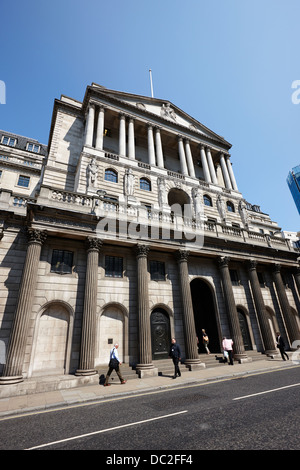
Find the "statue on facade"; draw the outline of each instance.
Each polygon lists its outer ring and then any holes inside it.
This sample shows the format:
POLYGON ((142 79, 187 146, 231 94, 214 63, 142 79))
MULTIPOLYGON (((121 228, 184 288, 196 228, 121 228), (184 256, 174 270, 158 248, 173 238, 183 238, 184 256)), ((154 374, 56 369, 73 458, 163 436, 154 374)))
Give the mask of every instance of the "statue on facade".
POLYGON ((131 168, 128 168, 125 173, 124 178, 124 194, 127 196, 133 196, 134 190, 134 177, 133 172, 131 168))
POLYGON ((96 158, 94 156, 93 158, 87 167, 87 183, 88 189, 95 188, 97 187, 98 171, 98 166, 96 162, 96 158))
POLYGON ((247 206, 244 200, 240 200, 238 208, 239 212, 240 215, 243 223, 247 228, 249 224, 249 218, 247 210, 247 206))
POLYGON ((204 214, 203 207, 203 203, 202 194, 200 188, 197 186, 196 186, 192 188, 192 195, 194 206, 195 218, 198 219, 202 218, 203 214, 204 214))
POLYGON ((161 116, 172 119, 172 120, 176 121, 176 115, 173 109, 171 108, 169 103, 165 103, 167 104, 162 104, 161 111, 161 116))
POLYGON ((167 193, 165 183, 165 179, 161 177, 160 176, 157 180, 158 190, 158 198, 159 206, 162 207, 168 205, 167 193))
POLYGON ((219 194, 217 198, 217 206, 220 217, 222 222, 225 222, 226 218, 226 209, 224 200, 220 194, 219 194))

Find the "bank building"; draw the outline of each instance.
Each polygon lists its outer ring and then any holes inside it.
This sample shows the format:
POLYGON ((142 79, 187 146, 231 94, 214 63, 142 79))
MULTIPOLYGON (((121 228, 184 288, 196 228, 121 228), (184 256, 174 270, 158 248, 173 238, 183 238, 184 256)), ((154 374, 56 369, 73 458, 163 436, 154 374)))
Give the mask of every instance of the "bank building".
POLYGON ((233 339, 235 360, 239 362, 251 361, 254 355, 275 356, 276 352, 275 334, 279 330, 291 350, 300 339, 299 302, 300 285, 299 250, 281 235, 281 228, 254 201, 245 201, 236 181, 231 160, 231 144, 169 101, 111 90, 92 82, 86 89, 82 103, 65 95, 54 101, 48 144, 9 132, 0 131, 0 287, 1 363, 0 389, 41 377, 65 377, 85 383, 99 381, 99 375, 107 370, 110 349, 115 342, 119 343, 119 355, 126 368, 132 370, 136 378, 161 374, 161 363, 167 360, 172 336, 181 345, 185 372, 206 366, 206 355, 202 343, 202 329, 206 330, 210 340, 209 347, 214 359, 220 352, 223 335, 233 339))

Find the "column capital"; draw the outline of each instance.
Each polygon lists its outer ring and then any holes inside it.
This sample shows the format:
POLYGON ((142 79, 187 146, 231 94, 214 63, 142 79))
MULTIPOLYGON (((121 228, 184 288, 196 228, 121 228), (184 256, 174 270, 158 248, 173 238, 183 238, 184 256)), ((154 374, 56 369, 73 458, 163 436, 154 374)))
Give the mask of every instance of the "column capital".
POLYGON ((28 244, 35 243, 37 243, 41 245, 44 243, 47 237, 47 232, 44 230, 34 229, 30 227, 27 227, 27 234, 28 244))
POLYGON ((249 270, 252 271, 256 270, 257 265, 257 261, 252 259, 246 261, 246 265, 249 270))
POLYGON ((217 258, 217 263, 219 267, 219 268, 223 268, 227 267, 228 269, 230 258, 225 256, 226 257, 221 256, 217 258))
POLYGON ((178 263, 185 262, 189 261, 188 260, 189 254, 190 252, 187 250, 178 250, 175 254, 176 259, 178 263))
POLYGON ((86 241, 85 242, 87 251, 97 251, 99 252, 103 245, 103 241, 97 238, 91 237, 87 237, 86 241))
POLYGON ((276 263, 272 264, 271 268, 273 273, 280 273, 281 269, 281 264, 279 263, 276 263))
POLYGON ((137 244, 134 249, 135 249, 136 257, 138 258, 143 257, 147 257, 150 250, 150 247, 148 245, 142 244, 137 244))

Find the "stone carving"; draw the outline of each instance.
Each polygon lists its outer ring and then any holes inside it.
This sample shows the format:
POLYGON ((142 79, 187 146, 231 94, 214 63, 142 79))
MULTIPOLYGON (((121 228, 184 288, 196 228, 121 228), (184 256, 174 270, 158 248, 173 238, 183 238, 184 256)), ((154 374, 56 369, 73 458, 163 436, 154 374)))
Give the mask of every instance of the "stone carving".
POLYGON ((160 176, 157 180, 158 190, 158 196, 159 206, 162 207, 168 205, 167 194, 165 183, 165 179, 161 177, 160 176))
POLYGON ((164 117, 171 119, 175 121, 176 121, 176 115, 173 109, 171 108, 169 103, 165 103, 167 104, 162 104, 161 111, 161 116, 164 117))
POLYGON ((94 156, 91 161, 87 167, 87 185, 89 189, 98 187, 97 186, 98 172, 98 166, 96 162, 96 158, 94 156))
POLYGON ((203 201, 202 194, 200 188, 196 186, 192 188, 192 196, 194 204, 195 217, 197 218, 197 219, 202 217, 204 215, 203 206, 203 201))
POLYGON ((221 195, 218 195, 217 200, 217 206, 219 213, 220 216, 223 223, 226 219, 226 210, 225 203, 221 195))
POLYGON ((134 181, 135 179, 131 168, 130 168, 126 170, 124 177, 124 191, 125 195, 129 196, 133 196, 134 190, 134 181))
POLYGON ((247 228, 249 224, 249 219, 247 210, 247 206, 245 202, 246 201, 241 200, 239 203, 238 209, 243 223, 247 228))

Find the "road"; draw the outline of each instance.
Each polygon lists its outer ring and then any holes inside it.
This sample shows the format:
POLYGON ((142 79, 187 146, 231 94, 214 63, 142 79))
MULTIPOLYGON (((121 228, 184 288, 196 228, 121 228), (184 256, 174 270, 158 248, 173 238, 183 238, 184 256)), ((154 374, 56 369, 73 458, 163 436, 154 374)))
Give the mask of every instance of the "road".
MULTIPOLYGON (((180 386, 167 390, 163 390, 104 400, 94 403, 0 419, 0 450, 106 450, 105 459, 116 459, 126 455, 138 458, 140 450, 150 451, 153 461, 148 463, 157 464, 158 455, 179 455, 178 459, 193 457, 193 450, 300 450, 299 420, 300 416, 300 366, 283 370, 206 383, 180 386)), ((141 462, 132 460, 131 466, 138 467, 141 462)), ((126 463, 113 461, 104 462, 113 464, 126 463)))

